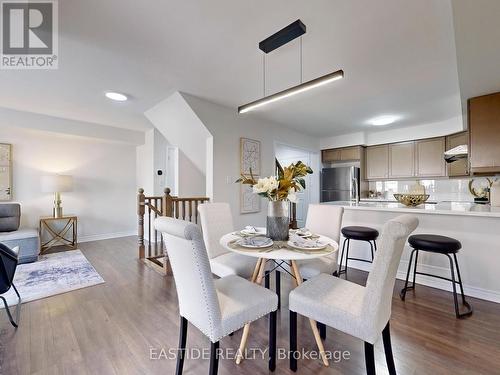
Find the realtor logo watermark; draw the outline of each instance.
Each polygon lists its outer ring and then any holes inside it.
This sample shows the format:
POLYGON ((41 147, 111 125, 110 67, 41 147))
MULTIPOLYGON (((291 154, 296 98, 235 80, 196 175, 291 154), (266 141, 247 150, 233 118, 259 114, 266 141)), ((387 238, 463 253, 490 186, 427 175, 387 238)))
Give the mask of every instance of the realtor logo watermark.
POLYGON ((5 69, 58 69, 58 4, 56 0, 51 1, 1 1, 1 43, 0 68, 5 69))
MULTIPOLYGON (((180 354, 183 358, 193 360, 205 360, 210 359, 210 348, 190 348, 180 351, 176 348, 159 348, 149 347, 149 360, 176 360, 180 354)), ((285 348, 277 347, 276 360, 288 360, 292 358, 299 360, 307 359, 312 360, 321 360, 321 355, 319 351, 302 349, 295 352, 291 352, 285 348)), ((350 351, 333 350, 324 352, 326 359, 335 363, 350 360, 351 356, 350 351)), ((269 354, 269 349, 253 348, 246 348, 242 354, 244 359, 258 359, 263 360, 267 358, 269 354)), ((220 359, 235 360, 240 351, 239 349, 229 348, 218 348, 215 355, 220 359)))

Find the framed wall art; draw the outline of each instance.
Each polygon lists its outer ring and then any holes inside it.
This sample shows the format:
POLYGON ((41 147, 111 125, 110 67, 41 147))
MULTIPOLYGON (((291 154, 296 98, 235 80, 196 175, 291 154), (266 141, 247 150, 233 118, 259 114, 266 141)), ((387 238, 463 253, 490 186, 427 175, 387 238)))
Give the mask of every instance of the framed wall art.
POLYGON ((250 139, 246 138, 240 138, 240 173, 247 176, 250 174, 250 168, 253 175, 261 175, 261 146, 260 141, 250 139))
MULTIPOLYGON (((240 184, 240 213, 244 214, 249 213, 255 213, 260 212, 261 208, 261 197, 254 193, 253 194, 252 186, 245 184, 240 184)), ((257 175, 253 177, 258 178, 257 175)))
POLYGON ((12 145, 8 144, 0 143, 0 201, 8 201, 12 200, 12 145))

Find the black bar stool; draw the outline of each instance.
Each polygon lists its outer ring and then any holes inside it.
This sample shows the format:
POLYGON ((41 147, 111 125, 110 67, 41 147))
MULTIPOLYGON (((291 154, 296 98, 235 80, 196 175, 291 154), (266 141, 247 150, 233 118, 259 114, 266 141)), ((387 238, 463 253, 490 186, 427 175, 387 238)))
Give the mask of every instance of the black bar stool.
POLYGON ((461 244, 458 240, 444 236, 427 234, 410 235, 408 241, 413 250, 411 254, 404 288, 400 291, 400 298, 404 301, 407 290, 415 289, 415 278, 417 274, 438 278, 452 282, 456 317, 463 318, 472 315, 473 311, 472 307, 465 299, 463 287, 456 255, 461 248, 461 244), (451 279, 436 275, 421 272, 417 272, 418 255, 420 250, 435 253, 446 255, 449 259, 451 272, 451 279), (462 298, 462 302, 466 309, 465 313, 460 313, 456 288, 457 283, 459 284, 462 298), (413 283, 409 287, 408 281, 414 253, 415 253, 415 263, 413 275, 413 283), (455 278, 455 266, 458 278, 458 282, 455 278))
POLYGON ((343 242, 339 269, 338 272, 338 277, 344 272, 347 280, 347 270, 348 260, 354 260, 372 263, 374 258, 374 253, 377 249, 376 240, 379 236, 379 232, 372 228, 360 226, 349 226, 341 229, 342 234, 345 238, 343 242), (350 240, 354 240, 365 241, 370 244, 371 254, 371 260, 349 257, 350 240), (345 268, 343 269, 344 252, 346 253, 345 262, 345 268))

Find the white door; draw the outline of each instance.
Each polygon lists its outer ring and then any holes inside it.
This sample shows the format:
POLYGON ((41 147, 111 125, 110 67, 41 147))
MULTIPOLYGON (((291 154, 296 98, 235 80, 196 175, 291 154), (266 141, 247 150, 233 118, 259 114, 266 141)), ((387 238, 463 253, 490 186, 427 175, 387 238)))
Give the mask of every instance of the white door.
MULTIPOLYGON (((296 162, 301 161, 307 165, 311 165, 311 154, 307 151, 283 145, 277 145, 276 150, 276 157, 280 164, 284 167, 296 162)), ((298 228, 305 227, 306 218, 308 206, 310 202, 310 195, 311 179, 309 174, 304 178, 306 183, 306 188, 297 193, 297 203, 296 207, 297 221, 298 228)))
POLYGON ((167 154, 165 182, 165 186, 171 188, 171 195, 178 195, 179 183, 179 151, 178 147, 168 146, 167 149, 167 154))
POLYGON ((11 145, 7 144, 0 144, 0 201, 8 201, 12 199, 12 183, 11 178, 12 174, 11 151, 11 145))

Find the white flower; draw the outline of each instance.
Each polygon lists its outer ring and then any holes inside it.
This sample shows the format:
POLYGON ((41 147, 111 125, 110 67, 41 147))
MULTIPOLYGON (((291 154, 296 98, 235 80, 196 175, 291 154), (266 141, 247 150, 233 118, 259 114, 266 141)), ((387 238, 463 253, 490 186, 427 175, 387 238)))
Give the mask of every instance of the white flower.
POLYGON ((278 188, 279 184, 275 177, 271 176, 273 177, 269 177, 258 179, 257 184, 253 185, 253 192, 256 193, 265 193, 269 194, 270 193, 274 190, 278 188))
POLYGON ((292 202, 293 203, 297 203, 297 198, 296 191, 293 187, 288 190, 288 195, 287 197, 288 201, 292 202))

